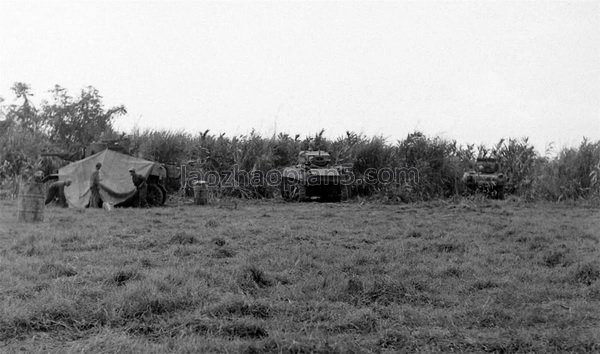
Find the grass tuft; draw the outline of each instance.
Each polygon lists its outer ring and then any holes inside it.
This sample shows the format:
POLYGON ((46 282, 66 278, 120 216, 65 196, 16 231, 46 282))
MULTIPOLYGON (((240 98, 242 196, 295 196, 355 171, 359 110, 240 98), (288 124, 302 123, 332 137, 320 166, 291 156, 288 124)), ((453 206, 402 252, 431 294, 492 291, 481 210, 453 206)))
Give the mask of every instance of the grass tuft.
POLYGON ((210 219, 205 223, 205 227, 210 228, 215 228, 219 226, 219 224, 216 220, 212 219, 210 219))
POLYGON ((125 319, 139 319, 154 315, 162 315, 184 309, 191 305, 191 299, 181 294, 171 294, 168 292, 163 292, 149 284, 143 283, 132 287, 128 286, 125 291, 114 299, 115 304, 109 304, 115 307, 117 317, 125 319))
POLYGON ((363 294, 364 288, 362 281, 358 278, 351 278, 347 281, 346 292, 349 295, 353 298, 359 297, 363 294))
POLYGON ((137 270, 133 269, 122 269, 113 274, 112 276, 110 280, 110 281, 118 286, 120 286, 124 285, 131 280, 139 280, 141 277, 140 273, 137 270))
POLYGON ((542 264, 548 267, 552 268, 558 266, 567 266, 571 264, 571 262, 568 256, 568 252, 564 251, 552 251, 550 252, 546 252, 542 258, 542 264))
POLYGON ((388 349, 392 349, 397 351, 402 349, 406 350, 410 345, 411 338, 410 334, 408 334, 398 331, 389 331, 384 334, 378 341, 379 348, 388 349))
POLYGON ((542 236, 537 236, 532 239, 529 239, 529 250, 532 251, 538 251, 546 249, 548 246, 549 241, 546 237, 542 236))
POLYGON ((420 231, 412 229, 413 230, 408 230, 406 233, 406 237, 413 238, 418 238, 422 237, 422 233, 420 231))
POLYGON ((588 288, 586 292, 586 296, 589 300, 594 301, 600 302, 600 282, 595 282, 595 283, 588 287, 588 288))
POLYGON ((216 243, 216 245, 221 247, 225 245, 226 243, 227 242, 223 239, 217 237, 212 240, 215 245, 216 243))
POLYGON ((493 281, 489 280, 478 280, 473 283, 471 287, 476 290, 480 290, 496 288, 500 285, 493 281))
POLYGON ((41 265, 39 270, 40 274, 48 275, 50 277, 55 279, 62 277, 69 277, 77 275, 77 272, 70 266, 61 264, 53 263, 46 263, 41 265))
POLYGON ((364 298, 367 303, 378 303, 384 305, 388 305, 391 303, 400 303, 406 298, 407 292, 405 286, 401 283, 393 280, 385 279, 376 279, 371 285, 365 289, 364 298))
POLYGON ((433 250, 442 253, 451 253, 455 252, 457 253, 461 253, 465 252, 465 245, 460 243, 454 242, 438 242, 440 243, 435 243, 431 245, 427 246, 424 247, 424 250, 433 250))
POLYGON ((255 290, 261 288, 265 288, 273 285, 274 281, 261 269, 256 266, 252 265, 246 265, 239 270, 237 282, 241 289, 245 291, 250 291, 255 290))
POLYGON ((571 273, 571 278, 574 282, 588 286, 591 285, 599 279, 600 279, 600 269, 597 262, 589 262, 587 263, 581 263, 576 266, 571 273))
POLYGON ((265 319, 271 316, 271 308, 265 304, 257 302, 248 302, 241 298, 229 298, 209 310, 210 314, 217 317, 227 317, 231 316, 240 317, 248 316, 265 319))
POLYGON ((334 327, 336 330, 349 331, 356 331, 364 334, 376 331, 378 319, 374 312, 368 308, 362 308, 347 314, 340 324, 334 327))
POLYGON ((212 253, 212 257, 215 258, 230 258, 235 256, 236 252, 227 248, 219 248, 212 253))
POLYGON ((219 333, 232 337, 235 337, 247 339, 260 339, 268 336, 268 332, 263 327, 253 323, 241 322, 232 322, 234 323, 227 324, 219 328, 219 333))
POLYGON ((506 328, 511 320, 512 316, 502 308, 480 308, 472 310, 467 312, 467 318, 471 319, 472 324, 478 327, 487 328, 492 328, 499 327, 506 328))
POLYGON ((337 295, 337 299, 355 305, 370 305, 377 304, 385 306, 395 303, 401 303, 409 301, 415 301, 418 296, 409 292, 403 284, 391 278, 376 277, 374 281, 364 282, 356 276, 348 280, 343 290, 337 295))
POLYGON ((257 343, 245 344, 237 351, 244 354, 274 353, 283 354, 330 354, 353 353, 358 353, 357 349, 350 347, 347 343, 335 345, 327 341, 321 341, 313 339, 309 340, 305 339, 300 341, 296 339, 291 340, 279 339, 275 339, 271 338, 257 343))
POLYGON ((174 244, 192 244, 196 243, 196 241, 195 236, 184 233, 178 233, 172 237, 169 242, 169 243, 174 244))
POLYGON ((144 324, 141 326, 136 326, 135 330, 136 334, 143 334, 152 333, 157 336, 179 337, 186 334, 193 334, 206 336, 209 335, 214 335, 232 338, 253 339, 261 339, 269 336, 266 329, 259 325, 253 322, 245 320, 235 320, 231 322, 221 323, 216 323, 210 320, 201 318, 189 320, 183 323, 173 323, 165 328, 158 327, 151 324, 144 324))
POLYGON ((442 277, 453 277, 460 278, 463 273, 463 272, 459 267, 451 265, 451 266, 446 267, 441 273, 442 277))
POLYGON ((153 267, 154 264, 153 261, 149 258, 144 257, 139 260, 140 265, 145 268, 149 268, 153 267))

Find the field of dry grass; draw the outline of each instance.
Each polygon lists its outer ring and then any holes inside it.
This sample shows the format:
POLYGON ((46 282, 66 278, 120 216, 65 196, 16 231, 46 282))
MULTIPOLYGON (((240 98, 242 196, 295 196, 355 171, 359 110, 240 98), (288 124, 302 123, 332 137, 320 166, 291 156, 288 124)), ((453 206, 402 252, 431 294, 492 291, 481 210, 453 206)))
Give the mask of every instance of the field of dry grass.
POLYGON ((44 353, 145 353, 236 352, 311 353, 448 351, 469 352, 600 352, 600 213, 598 209, 566 204, 522 204, 516 201, 464 201, 405 205, 386 205, 366 203, 319 204, 315 203, 244 202, 237 205, 206 206, 176 205, 149 210, 121 209, 111 211, 46 208, 46 221, 38 224, 16 223, 16 202, 0 201, 0 351, 44 353))

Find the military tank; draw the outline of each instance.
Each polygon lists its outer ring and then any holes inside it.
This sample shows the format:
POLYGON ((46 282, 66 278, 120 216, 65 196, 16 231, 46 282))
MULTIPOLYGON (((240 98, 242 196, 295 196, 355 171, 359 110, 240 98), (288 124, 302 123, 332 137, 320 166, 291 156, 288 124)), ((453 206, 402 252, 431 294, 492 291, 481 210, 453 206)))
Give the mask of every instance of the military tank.
POLYGON ((314 200, 336 202, 349 198, 349 186, 344 184, 346 175, 351 172, 351 166, 333 166, 330 154, 324 151, 300 151, 298 158, 298 164, 292 167, 283 168, 282 174, 281 193, 283 199, 290 201, 301 201, 314 200))
POLYGON ((505 174, 500 171, 500 167, 497 158, 478 158, 476 161, 476 167, 474 170, 466 171, 463 175, 462 181, 470 192, 481 192, 498 199, 504 199, 504 191, 507 179, 505 174))

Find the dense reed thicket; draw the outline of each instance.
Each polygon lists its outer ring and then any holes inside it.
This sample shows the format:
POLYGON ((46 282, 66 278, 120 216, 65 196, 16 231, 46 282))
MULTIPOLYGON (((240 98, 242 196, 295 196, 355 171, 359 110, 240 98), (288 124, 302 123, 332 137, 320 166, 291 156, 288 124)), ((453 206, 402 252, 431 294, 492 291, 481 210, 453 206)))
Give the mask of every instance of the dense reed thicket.
MULTIPOLYGON (((324 150, 329 152, 336 164, 352 164, 354 172, 359 182, 384 169, 418 171, 418 180, 400 179, 390 182, 370 178, 374 183, 365 184, 355 183, 355 194, 377 196, 390 200, 425 200, 464 194, 465 188, 461 181, 462 173, 470 168, 477 157, 498 157, 502 170, 509 176, 508 192, 533 200, 541 199, 557 201, 567 199, 598 198, 600 191, 600 141, 594 142, 584 139, 579 147, 565 148, 553 157, 541 156, 526 138, 502 140, 493 146, 460 145, 456 141, 428 136, 420 132, 414 132, 395 142, 391 142, 380 136, 371 137, 351 132, 334 139, 326 137, 323 131, 305 137, 281 133, 275 136, 264 137, 253 131, 249 134, 237 136, 216 135, 206 131, 195 134, 179 131, 165 131, 137 130, 131 135, 132 153, 141 157, 175 165, 188 164, 205 171, 266 171, 294 165, 300 150, 324 150)), ((253 196, 272 195, 258 192, 254 190, 253 196)))

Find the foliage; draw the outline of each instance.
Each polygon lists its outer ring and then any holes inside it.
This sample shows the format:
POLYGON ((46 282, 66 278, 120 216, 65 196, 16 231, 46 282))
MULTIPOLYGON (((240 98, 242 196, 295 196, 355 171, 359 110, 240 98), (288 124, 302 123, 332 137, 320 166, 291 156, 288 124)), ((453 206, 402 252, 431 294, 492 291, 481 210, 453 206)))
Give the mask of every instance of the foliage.
POLYGON ((152 160, 167 163, 177 162, 178 163, 185 161, 190 152, 189 147, 190 135, 183 132, 159 131, 146 130, 142 132, 135 130, 133 136, 134 154, 141 157, 152 160))
POLYGON ((13 104, 3 107, 4 120, 0 122, 0 181, 9 178, 13 178, 22 173, 27 169, 34 169, 38 154, 49 145, 47 137, 42 130, 41 120, 38 115, 37 110, 30 100, 33 95, 29 86, 23 83, 15 83, 12 88, 17 100, 22 100, 22 104, 13 104))
MULTIPOLYGON (((357 181, 352 187, 354 194, 379 197, 392 201, 411 201, 450 197, 462 194, 465 188, 461 181, 462 173, 471 168, 476 157, 496 157, 508 179, 507 192, 522 196, 528 200, 556 200, 586 198, 600 198, 600 142, 591 142, 585 138, 578 148, 565 148, 554 157, 542 157, 525 138, 502 139, 493 146, 458 145, 456 141, 427 136, 421 132, 413 132, 395 143, 390 143, 382 136, 369 137, 363 134, 347 131, 345 135, 334 139, 327 138, 324 129, 305 137, 283 133, 266 138, 254 131, 236 136, 213 134, 208 130, 194 134, 182 131, 134 129, 130 136, 132 155, 173 165, 186 165, 195 170, 233 173, 235 185, 222 189, 221 193, 251 198, 272 196, 276 188, 272 185, 248 185, 248 173, 262 172, 294 165, 301 150, 328 150, 336 164, 351 164, 357 181), (394 179, 386 182, 379 177, 383 168, 394 171, 394 179)), ((0 178, 6 179, 19 174, 27 167, 35 166, 42 151, 76 152, 88 143, 117 133, 111 128, 114 118, 127 112, 123 106, 105 108, 98 90, 88 86, 74 97, 58 85, 53 88, 51 102, 42 101, 39 110, 32 102, 33 93, 28 84, 15 83, 12 89, 19 104, 0 105, 0 178)))
POLYGON ((70 152, 79 149, 96 140, 104 133, 112 131, 112 122, 115 117, 127 113, 124 105, 105 109, 98 90, 90 86, 81 90, 77 97, 71 97, 65 89, 57 85, 52 91, 53 99, 52 103, 44 102, 43 109, 41 116, 47 127, 49 139, 56 145, 70 152))
POLYGON ((53 96, 52 103, 43 100, 39 109, 32 102, 33 93, 29 85, 19 82, 14 84, 12 88, 17 104, 3 105, 0 109, 1 114, 0 127, 0 179, 9 179, 23 173, 27 169, 40 169, 45 170, 46 161, 40 158, 40 154, 44 152, 73 153, 79 151, 86 145, 93 141, 97 140, 104 134, 113 132, 112 121, 116 116, 126 113, 125 107, 121 106, 105 109, 99 91, 90 86, 82 90, 78 96, 74 98, 69 95, 65 89, 57 85, 51 92, 53 96))
POLYGON ((521 194, 529 190, 534 176, 534 171, 537 163, 542 161, 535 151, 532 145, 530 145, 526 137, 521 139, 509 139, 508 143, 502 138, 493 151, 493 155, 499 159, 501 166, 501 170, 507 175, 510 182, 510 189, 518 194, 521 194))
MULTIPOLYGON (((435 137, 431 138, 420 132, 415 132, 393 145, 380 136, 370 137, 352 132, 346 132, 345 136, 332 140, 325 138, 323 131, 303 139, 298 135, 293 136, 282 133, 269 138, 263 137, 253 131, 249 134, 230 137, 223 134, 216 135, 207 130, 193 136, 184 132, 150 131, 134 134, 139 156, 159 161, 180 164, 189 163, 206 171, 229 172, 235 168, 239 171, 265 171, 295 165, 299 151, 306 149, 323 149, 330 152, 335 163, 351 163, 358 182, 368 177, 375 183, 355 185, 353 192, 364 195, 378 195, 397 200, 425 200, 462 194, 465 188, 461 180, 463 172, 472 168, 475 157, 495 157, 499 159, 501 170, 508 178, 507 192, 523 196, 527 199, 542 199, 553 200, 585 198, 599 195, 600 142, 592 143, 585 139, 578 148, 565 148, 554 158, 540 156, 526 138, 501 140, 492 147, 468 145, 463 146, 454 141, 435 137), (418 171, 417 180, 399 179, 390 184, 377 181, 377 172, 385 168, 403 171, 418 171)), ((245 196, 265 196, 264 192, 246 190, 245 196)), ((237 179, 239 183, 243 186, 243 179, 237 179)), ((239 189, 232 194, 241 195, 239 189)))
POLYGON ((25 130, 37 132, 43 124, 42 118, 38 115, 38 111, 30 100, 33 95, 30 86, 24 83, 16 82, 11 88, 17 100, 22 99, 23 101, 21 105, 10 105, 6 114, 6 120, 15 124, 25 130))
POLYGON ((414 191, 418 193, 419 199, 429 199, 433 197, 441 197, 453 195, 460 192, 459 185, 462 174, 467 168, 473 155, 472 146, 462 147, 457 145, 456 141, 449 141, 439 138, 429 138, 419 131, 408 135, 406 139, 398 142, 398 154, 404 162, 404 167, 415 168, 419 171, 419 180, 416 186, 414 186, 414 191))
POLYGON ((600 197, 600 185, 599 181, 600 167, 600 141, 592 143, 585 138, 578 148, 564 148, 555 159, 547 160, 538 166, 537 170, 534 174, 534 184, 533 189, 535 193, 533 197, 553 200, 574 199, 596 197, 600 197))

